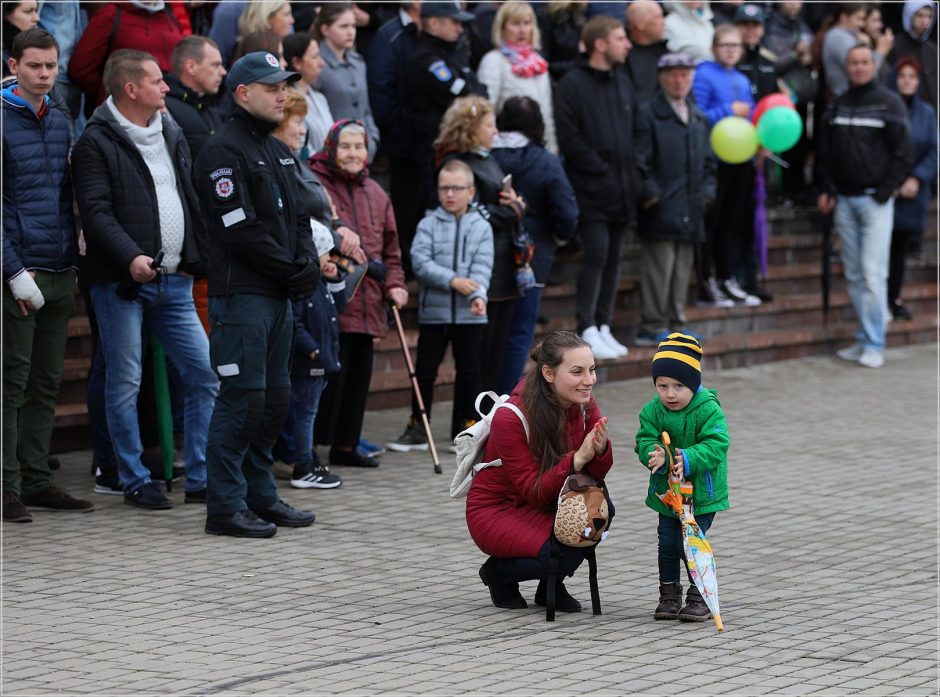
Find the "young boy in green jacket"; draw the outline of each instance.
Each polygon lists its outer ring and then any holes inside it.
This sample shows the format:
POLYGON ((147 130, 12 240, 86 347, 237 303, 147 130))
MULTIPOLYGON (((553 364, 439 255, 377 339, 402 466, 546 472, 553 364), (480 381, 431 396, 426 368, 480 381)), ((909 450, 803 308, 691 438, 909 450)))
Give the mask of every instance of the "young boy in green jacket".
POLYGON ((693 512, 700 529, 706 533, 717 512, 728 508, 727 457, 730 440, 726 422, 715 390, 701 387, 703 349, 695 338, 676 331, 660 343, 653 358, 651 371, 657 394, 640 412, 635 451, 651 473, 646 505, 659 513, 658 538, 658 560, 660 583, 660 600, 654 614, 655 619, 679 619, 685 621, 705 621, 711 618, 711 613, 691 579, 685 606, 681 609, 680 559, 684 559, 680 519, 656 496, 667 491, 669 473, 661 440, 664 431, 669 434, 675 457, 675 472, 693 484, 693 512))

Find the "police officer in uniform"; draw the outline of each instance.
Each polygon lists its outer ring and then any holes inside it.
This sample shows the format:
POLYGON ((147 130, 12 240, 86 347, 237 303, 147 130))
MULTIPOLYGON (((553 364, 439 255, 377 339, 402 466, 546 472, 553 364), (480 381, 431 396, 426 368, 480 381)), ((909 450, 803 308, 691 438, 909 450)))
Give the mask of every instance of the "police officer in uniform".
POLYGON ((733 21, 742 33, 743 51, 742 58, 735 67, 748 78, 755 103, 767 95, 779 91, 775 53, 760 45, 765 29, 765 18, 764 11, 760 6, 753 4, 746 4, 737 8, 733 21))
POLYGON ((289 369, 293 322, 290 301, 313 293, 320 273, 307 216, 300 208, 295 159, 289 149, 270 134, 282 118, 288 82, 300 79, 300 74, 282 70, 276 55, 253 51, 234 63, 228 78, 234 105, 229 120, 206 141, 195 164, 194 178, 207 223, 209 317, 211 326, 210 361, 221 383, 209 429, 207 452, 208 483, 206 533, 242 537, 273 537, 278 526, 303 527, 314 523, 314 513, 296 510, 279 499, 272 473, 272 447, 287 415, 290 391, 289 369))
POLYGON ((458 0, 447 2, 423 2, 421 6, 422 32, 405 73, 404 82, 405 110, 411 122, 415 157, 418 166, 417 183, 421 207, 435 207, 433 142, 437 137, 442 117, 455 98, 470 95, 487 96, 487 90, 469 66, 469 53, 460 41, 464 23, 473 19, 474 15, 463 10, 458 0))

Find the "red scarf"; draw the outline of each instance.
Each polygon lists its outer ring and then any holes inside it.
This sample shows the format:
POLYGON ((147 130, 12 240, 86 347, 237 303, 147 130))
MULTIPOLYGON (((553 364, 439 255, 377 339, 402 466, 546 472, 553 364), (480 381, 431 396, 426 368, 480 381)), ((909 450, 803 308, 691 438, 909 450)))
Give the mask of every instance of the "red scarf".
POLYGON ((546 72, 549 63, 531 46, 516 45, 510 42, 502 42, 499 51, 510 61, 513 74, 525 78, 536 77, 546 72))

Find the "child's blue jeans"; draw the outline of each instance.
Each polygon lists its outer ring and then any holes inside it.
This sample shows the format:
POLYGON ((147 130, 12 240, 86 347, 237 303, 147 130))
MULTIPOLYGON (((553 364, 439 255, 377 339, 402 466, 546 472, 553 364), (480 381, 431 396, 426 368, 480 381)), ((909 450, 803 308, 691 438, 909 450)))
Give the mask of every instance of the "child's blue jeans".
POLYGON ((284 462, 302 467, 311 465, 313 458, 313 426, 321 396, 326 386, 328 378, 324 376, 316 377, 297 377, 291 376, 291 387, 290 409, 275 450, 275 456, 284 462))
MULTIPOLYGON (((680 561, 684 561, 684 555, 681 526, 678 518, 659 514, 658 535, 658 555, 659 577, 661 583, 680 582, 680 561)), ((707 532, 714 520, 715 512, 694 516, 703 534, 707 532)), ((692 583, 690 575, 688 582, 692 583)))

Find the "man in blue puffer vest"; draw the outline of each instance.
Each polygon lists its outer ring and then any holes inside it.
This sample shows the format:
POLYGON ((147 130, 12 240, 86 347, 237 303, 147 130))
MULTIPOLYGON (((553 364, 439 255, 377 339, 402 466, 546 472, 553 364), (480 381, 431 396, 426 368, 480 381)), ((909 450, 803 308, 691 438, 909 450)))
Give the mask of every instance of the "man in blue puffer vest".
POLYGON ((48 96, 58 73, 58 45, 50 33, 36 28, 18 33, 13 43, 8 67, 18 80, 3 90, 0 99, 3 121, 3 399, 3 521, 31 522, 28 506, 60 510, 92 511, 92 502, 76 499, 53 484, 47 462, 54 418, 54 409, 63 369, 69 317, 73 306, 76 282, 75 262, 77 250, 68 159, 70 136, 67 117, 51 106, 48 96))

